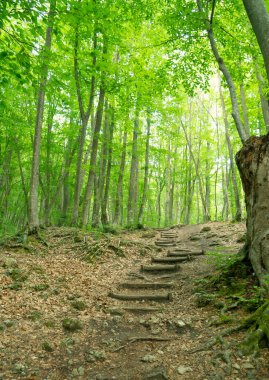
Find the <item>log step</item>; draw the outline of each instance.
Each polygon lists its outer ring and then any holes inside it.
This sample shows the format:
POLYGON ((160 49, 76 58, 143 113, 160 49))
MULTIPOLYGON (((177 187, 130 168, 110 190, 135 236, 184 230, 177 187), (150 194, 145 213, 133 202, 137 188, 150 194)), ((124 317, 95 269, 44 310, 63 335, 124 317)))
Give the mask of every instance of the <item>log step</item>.
POLYGON ((163 232, 162 234, 161 232, 161 237, 166 238, 176 238, 177 236, 177 234, 173 233, 167 233, 163 232))
POLYGON ((141 268, 142 271, 152 272, 156 272, 169 271, 169 272, 174 271, 178 271, 180 268, 180 266, 175 264, 176 265, 172 265, 168 264, 170 265, 142 265, 141 268))
POLYGON ((149 294, 126 294, 112 293, 112 292, 108 294, 109 297, 120 300, 132 301, 136 301, 149 300, 158 302, 165 301, 171 301, 172 299, 172 295, 171 293, 149 294))
POLYGON ((171 247, 176 246, 176 242, 163 241, 159 242, 161 241, 155 241, 155 245, 162 247, 171 247))
POLYGON ((168 283, 150 282, 126 282, 121 284, 122 287, 130 289, 152 289, 167 288, 171 288, 173 285, 173 283, 168 283))
POLYGON ((189 257, 203 255, 205 254, 204 251, 189 251, 183 250, 185 251, 172 250, 174 251, 169 251, 167 254, 167 256, 172 257, 183 257, 187 256, 189 257))
POLYGON ((178 256, 180 257, 174 256, 169 257, 153 258, 151 259, 152 263, 160 263, 173 264, 181 262, 187 261, 190 259, 186 256, 178 256))
POLYGON ((157 239, 156 242, 159 243, 176 243, 176 240, 172 239, 168 238, 170 239, 157 239))
POLYGON ((120 315, 124 314, 125 311, 129 312, 142 313, 161 312, 162 310, 161 308, 146 306, 120 306, 122 307, 117 307, 108 309, 109 314, 120 315))

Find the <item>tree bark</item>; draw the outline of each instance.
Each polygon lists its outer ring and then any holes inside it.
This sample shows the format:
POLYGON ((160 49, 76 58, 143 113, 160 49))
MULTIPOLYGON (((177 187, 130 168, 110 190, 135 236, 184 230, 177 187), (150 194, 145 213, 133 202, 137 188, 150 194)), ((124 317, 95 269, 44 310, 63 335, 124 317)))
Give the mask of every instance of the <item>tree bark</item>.
POLYGON ((140 206, 138 218, 138 224, 142 224, 144 208, 145 206, 147 194, 148 185, 149 169, 149 155, 150 133, 151 121, 149 116, 148 114, 147 121, 147 128, 146 143, 145 160, 145 164, 144 179, 143 192, 140 206))
POLYGON ((125 165, 126 154, 127 136, 127 131, 125 130, 124 132, 122 150, 121 160, 118 178, 116 196, 115 204, 115 208, 114 223, 119 224, 122 222, 122 206, 123 190, 122 188, 123 184, 123 180, 125 165))
POLYGON ((107 164, 105 180, 105 185, 104 194, 101 205, 101 221, 103 226, 107 225, 109 224, 108 209, 107 211, 108 205, 109 194, 110 182, 111 175, 112 159, 113 148, 112 143, 113 143, 114 125, 114 113, 113 109, 110 109, 111 113, 112 113, 108 132, 109 133, 108 140, 108 151, 107 164))
POLYGON ((244 124, 245 126, 246 138, 249 138, 250 136, 250 130, 248 114, 247 107, 245 91, 245 88, 243 84, 242 85, 241 83, 240 88, 241 103, 243 114, 244 124))
POLYGON ((45 43, 43 51, 40 85, 39 85, 36 117, 35 130, 34 140, 33 147, 33 154, 30 189, 29 206, 29 230, 32 231, 36 230, 39 226, 38 201, 39 173, 40 158, 41 140, 41 135, 42 129, 44 108, 45 96, 45 91, 47 82, 48 74, 48 69, 49 55, 51 50, 51 46, 52 36, 55 14, 56 0, 50 0, 50 7, 48 15, 48 22, 47 26, 45 43))
POLYGON ((88 222, 89 210, 90 201, 92 193, 94 181, 95 169, 99 139, 100 130, 101 130, 102 121, 105 95, 104 84, 102 83, 100 88, 98 105, 97 110, 96 121, 93 136, 91 153, 89 173, 88 174, 88 179, 85 191, 82 214, 81 222, 82 226, 86 226, 88 222))
POLYGON ((242 149, 236 155, 236 161, 241 177, 245 193, 245 197, 247 213, 247 236, 246 251, 256 274, 262 287, 264 287, 269 295, 269 283, 268 279, 269 273, 269 209, 268 197, 269 191, 269 180, 268 176, 269 158, 269 133, 265 136, 258 137, 254 136, 247 140, 242 149))
MULTIPOLYGON (((76 172, 76 177, 74 199, 73 211, 72 216, 72 224, 76 224, 78 219, 79 211, 79 203, 82 186, 83 178, 82 161, 88 123, 90 115, 92 111, 94 101, 95 81, 95 77, 96 76, 92 75, 91 80, 91 85, 88 104, 86 111, 84 108, 80 83, 79 68, 78 51, 79 47, 79 43, 78 26, 75 32, 74 59, 74 71, 77 94, 78 103, 80 112, 81 123, 81 127, 79 133, 79 139, 77 159, 76 172)), ((93 51, 94 53, 92 63, 93 69, 96 64, 96 58, 95 51, 97 47, 97 34, 95 30, 93 40, 93 51)))
POLYGON ((134 224, 137 220, 138 215, 137 213, 138 191, 138 151, 137 153, 138 147, 138 142, 139 120, 139 113, 137 109, 135 117, 133 133, 132 154, 131 165, 129 185, 128 208, 127 221, 129 225, 134 224))
POLYGON ((229 132, 229 124, 227 116, 224 98, 223 93, 221 88, 221 84, 219 84, 219 90, 222 108, 225 130, 225 136, 228 149, 230 162, 232 181, 235 199, 236 210, 235 219, 237 221, 241 221, 242 217, 242 210, 240 200, 236 175, 236 168, 234 164, 234 154, 229 132))

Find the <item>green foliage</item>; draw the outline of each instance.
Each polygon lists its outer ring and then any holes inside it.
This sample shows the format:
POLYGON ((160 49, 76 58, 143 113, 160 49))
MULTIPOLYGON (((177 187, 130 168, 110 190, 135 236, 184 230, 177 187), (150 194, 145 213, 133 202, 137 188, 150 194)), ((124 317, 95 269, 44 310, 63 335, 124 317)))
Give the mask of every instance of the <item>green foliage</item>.
POLYGON ((68 332, 75 332, 82 329, 82 325, 80 321, 78 319, 70 318, 65 318, 62 322, 63 329, 68 332))

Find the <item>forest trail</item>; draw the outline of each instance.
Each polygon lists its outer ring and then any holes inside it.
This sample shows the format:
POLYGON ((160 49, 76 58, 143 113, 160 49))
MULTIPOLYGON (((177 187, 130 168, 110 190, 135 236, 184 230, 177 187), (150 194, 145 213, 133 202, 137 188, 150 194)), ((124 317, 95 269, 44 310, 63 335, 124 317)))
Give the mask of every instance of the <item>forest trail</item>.
MULTIPOLYGON (((208 350, 199 351, 211 339, 224 329, 220 310, 210 303, 201 309, 204 300, 197 295, 197 286, 225 260, 238 251, 242 244, 237 242, 244 232, 244 224, 214 223, 186 226, 163 230, 127 231, 118 235, 87 234, 72 228, 50 228, 43 233, 49 247, 32 242, 27 251, 21 249, 19 244, 0 249, 0 276, 1 282, 0 305, 1 314, 0 325, 0 379, 38 379, 58 380, 69 379, 105 380, 220 379, 268 379, 268 350, 263 350, 259 358, 242 357, 227 343, 242 339, 243 333, 238 333, 208 350), (217 258, 212 254, 201 255, 202 251, 218 253, 217 258)), ((229 311, 228 328, 243 313, 236 308, 229 311)))

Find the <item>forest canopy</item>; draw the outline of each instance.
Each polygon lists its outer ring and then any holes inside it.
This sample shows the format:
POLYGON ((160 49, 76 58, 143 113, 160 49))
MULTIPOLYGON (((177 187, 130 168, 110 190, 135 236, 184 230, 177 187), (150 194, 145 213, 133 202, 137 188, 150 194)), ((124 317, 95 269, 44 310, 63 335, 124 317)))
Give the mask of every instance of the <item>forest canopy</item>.
POLYGON ((134 226, 140 225, 157 226, 213 220, 239 220, 245 215, 243 192, 233 157, 246 137, 266 134, 269 127, 266 74, 260 49, 241 1, 154 1, 82 0, 18 1, 4 0, 0 6, 0 55, 1 59, 0 100, 0 234, 11 234, 27 224, 33 229, 41 225, 78 225, 98 227, 111 225, 134 226), (212 49, 212 40, 219 56, 225 64, 233 83, 236 99, 237 115, 234 110, 235 103, 230 100, 231 89, 212 49))

